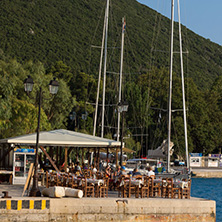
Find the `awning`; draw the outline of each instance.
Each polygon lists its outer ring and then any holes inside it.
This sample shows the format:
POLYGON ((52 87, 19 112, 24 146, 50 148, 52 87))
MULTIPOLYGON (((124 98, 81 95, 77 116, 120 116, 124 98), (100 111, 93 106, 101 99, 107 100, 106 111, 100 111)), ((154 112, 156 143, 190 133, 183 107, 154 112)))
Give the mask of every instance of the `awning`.
MULTIPOLYGON (((102 147, 106 148, 107 147, 112 148, 121 146, 121 142, 118 142, 114 140, 98 137, 73 131, 71 131, 63 129, 59 129, 57 130, 40 132, 39 137, 39 146, 54 146, 75 147, 86 147, 84 148, 93 147, 102 147)), ((0 143, 5 143, 17 145, 21 145, 34 146, 36 143, 36 133, 32 133, 34 134, 30 134, 11 138, 3 139, 0 140, 0 143)))

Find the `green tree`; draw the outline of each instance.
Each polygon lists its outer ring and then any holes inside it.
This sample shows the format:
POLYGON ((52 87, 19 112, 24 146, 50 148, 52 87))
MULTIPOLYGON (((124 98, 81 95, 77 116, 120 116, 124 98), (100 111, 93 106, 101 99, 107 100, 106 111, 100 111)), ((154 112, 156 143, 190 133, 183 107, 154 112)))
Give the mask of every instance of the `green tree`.
MULTIPOLYGON (((26 101, 19 100, 17 99, 13 99, 12 104, 13 109, 12 110, 12 114, 10 120, 9 118, 8 128, 3 131, 2 136, 2 137, 6 138, 8 137, 21 135, 33 133, 35 132, 37 128, 38 116, 38 107, 36 107, 26 101)), ((40 130, 46 130, 46 131, 51 129, 51 126, 44 111, 42 109, 41 115, 40 130)))

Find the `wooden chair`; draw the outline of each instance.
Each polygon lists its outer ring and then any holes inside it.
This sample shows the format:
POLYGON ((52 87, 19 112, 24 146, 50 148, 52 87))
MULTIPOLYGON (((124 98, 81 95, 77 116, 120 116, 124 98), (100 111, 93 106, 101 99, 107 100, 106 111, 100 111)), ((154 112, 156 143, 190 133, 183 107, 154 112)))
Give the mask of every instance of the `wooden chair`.
POLYGON ((150 195, 152 197, 160 197, 161 195, 161 188, 160 183, 154 183, 154 178, 152 175, 150 178, 149 176, 149 181, 150 195))
POLYGON ((183 198, 188 199, 190 199, 190 195, 191 185, 191 179, 188 179, 188 181, 185 179, 183 179, 183 181, 188 183, 188 186, 184 188, 181 188, 181 196, 182 200, 183 198))
POLYGON ((86 178, 91 178, 92 177, 92 173, 90 169, 86 169, 85 171, 84 169, 84 176, 88 177, 86 178))
POLYGON ((81 171, 80 170, 76 170, 75 172, 75 176, 78 177, 81 175, 81 171))
POLYGON ((57 186, 57 173, 55 174, 56 173, 51 174, 53 173, 48 173, 48 171, 46 171, 46 186, 47 188, 51 186, 57 186))
POLYGON ((173 178, 167 178, 167 182, 166 197, 169 198, 173 198, 173 185, 174 187, 173 182, 173 178))
POLYGON ((116 188, 118 192, 118 197, 120 197, 122 192, 122 189, 121 184, 122 184, 125 182, 123 181, 125 176, 123 175, 121 175, 118 179, 116 183, 116 188))
POLYGON ((98 171, 97 170, 96 177, 98 179, 103 179, 103 173, 98 171))
MULTIPOLYGON (((142 184, 138 185, 134 185, 133 187, 135 187, 135 192, 134 193, 136 198, 139 198, 141 191, 140 185, 142 184)), ((135 179, 141 181, 143 180, 143 176, 141 175, 137 175, 133 177, 135 179)))
POLYGON ((116 190, 116 184, 114 179, 110 179, 109 182, 109 190, 116 190))
POLYGON ((85 177, 81 179, 81 187, 83 191, 84 197, 94 197, 94 186, 92 185, 88 185, 87 181, 87 177, 85 177))
POLYGON ((143 176, 141 175, 137 175, 132 178, 134 178, 140 180, 144 179, 143 178, 143 176))
POLYGON ((176 198, 181 199, 181 188, 177 186, 174 185, 173 190, 173 197, 171 198, 176 198))
POLYGON ((49 182, 50 178, 49 177, 48 171, 46 171, 46 188, 49 188, 49 182))
POLYGON ((167 196, 167 178, 162 178, 161 191, 161 197, 164 198, 167 196))
POLYGON ((83 189, 82 183, 82 179, 83 179, 85 178, 80 176, 74 179, 74 184, 76 185, 74 185, 76 189, 84 190, 83 189))
POLYGON ((136 194, 136 186, 132 185, 131 182, 131 178, 124 177, 123 181, 124 183, 122 187, 121 186, 122 192, 122 196, 123 198, 127 197, 130 198, 132 194, 136 194))
POLYGON ((56 186, 61 186, 66 187, 67 186, 66 181, 67 183, 67 175, 65 174, 58 175, 57 173, 56 178, 56 186))
POLYGON ((181 197, 181 187, 178 185, 174 183, 173 186, 172 191, 173 189, 173 194, 172 198, 176 198, 180 199, 181 197))
POLYGON ((75 180, 73 175, 69 174, 67 178, 66 184, 68 188, 69 187, 77 189, 78 183, 77 185, 77 180, 75 180))
POLYGON ((147 197, 148 199, 149 195, 149 177, 146 176, 144 179, 144 183, 140 191, 141 197, 142 198, 147 197))
POLYGON ((102 179, 104 180, 104 184, 100 186, 98 186, 98 190, 99 192, 98 196, 101 198, 102 197, 108 197, 109 182, 109 178, 105 177, 102 179))

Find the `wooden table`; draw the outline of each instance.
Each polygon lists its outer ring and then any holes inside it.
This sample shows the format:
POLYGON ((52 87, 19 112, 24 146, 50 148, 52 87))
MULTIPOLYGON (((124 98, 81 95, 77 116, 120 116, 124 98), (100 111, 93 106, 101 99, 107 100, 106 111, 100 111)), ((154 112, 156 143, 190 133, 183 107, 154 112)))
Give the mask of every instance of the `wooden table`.
POLYGON ((13 171, 1 170, 0 171, 0 175, 9 175, 9 183, 12 184, 13 171))

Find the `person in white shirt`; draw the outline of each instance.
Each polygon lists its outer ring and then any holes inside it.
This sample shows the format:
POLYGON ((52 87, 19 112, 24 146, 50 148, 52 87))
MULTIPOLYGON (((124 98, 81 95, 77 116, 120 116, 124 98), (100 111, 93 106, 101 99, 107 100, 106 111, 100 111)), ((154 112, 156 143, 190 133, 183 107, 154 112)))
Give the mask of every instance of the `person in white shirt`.
POLYGON ((152 169, 152 167, 148 167, 148 172, 147 176, 151 177, 149 176, 155 176, 155 174, 152 169))

